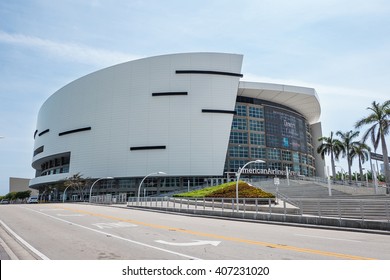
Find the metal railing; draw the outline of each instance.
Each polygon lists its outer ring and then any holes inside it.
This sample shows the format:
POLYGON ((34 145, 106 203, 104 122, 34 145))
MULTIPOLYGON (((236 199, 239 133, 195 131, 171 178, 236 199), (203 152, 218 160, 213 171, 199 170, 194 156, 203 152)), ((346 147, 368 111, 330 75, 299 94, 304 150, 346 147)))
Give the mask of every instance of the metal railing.
POLYGON ((352 198, 340 199, 312 199, 300 198, 298 199, 289 199, 290 203, 298 207, 301 215, 312 215, 320 217, 335 217, 341 219, 354 219, 363 221, 368 220, 382 221, 390 223, 390 199, 356 199, 352 198))
POLYGON ((236 203, 235 199, 229 198, 197 198, 191 199, 183 198, 161 197, 146 197, 139 200, 135 198, 128 198, 127 207, 140 207, 153 208, 161 210, 179 212, 206 212, 210 214, 220 215, 222 213, 241 213, 264 214, 268 216, 273 215, 286 215, 306 216, 327 217, 341 219, 351 219, 363 221, 371 220, 390 223, 390 199, 304 199, 306 198, 284 200, 283 196, 275 199, 255 199, 243 198, 239 199, 239 211, 236 210, 236 203))
POLYGON ((126 203, 126 194, 120 194, 116 195, 108 194, 104 194, 106 195, 101 195, 91 196, 91 203, 100 204, 113 204, 126 203))
MULTIPOLYGON (((130 197, 127 203, 127 206, 132 207, 139 207, 156 208, 162 210, 180 212, 187 212, 188 210, 205 211, 212 213, 224 212, 229 213, 237 212, 237 202, 235 198, 194 198, 190 199, 186 198, 162 197, 142 197, 138 202, 136 197, 130 197)), ((250 198, 240 198, 238 205, 239 212, 246 213, 246 212, 259 213, 298 213, 296 207, 286 207, 286 203, 284 203, 284 208, 276 203, 276 199, 272 198, 258 198, 254 199, 250 198)))
MULTIPOLYGON (((375 186, 374 182, 369 181, 369 182, 365 181, 347 180, 335 180, 331 179, 330 184, 332 187, 337 186, 344 186, 354 188, 369 189, 376 190, 381 194, 386 194, 386 184, 379 184, 375 186)), ((292 177, 288 180, 284 178, 280 178, 280 184, 287 185, 289 180, 290 183, 294 182, 296 183, 303 182, 301 183, 310 182, 325 185, 329 184, 327 178, 317 177, 301 177, 295 176, 297 177, 292 177)), ((258 178, 260 179, 255 178, 251 179, 244 179, 245 181, 250 182, 260 182, 267 185, 274 185, 273 179, 265 178, 267 179, 258 178)))

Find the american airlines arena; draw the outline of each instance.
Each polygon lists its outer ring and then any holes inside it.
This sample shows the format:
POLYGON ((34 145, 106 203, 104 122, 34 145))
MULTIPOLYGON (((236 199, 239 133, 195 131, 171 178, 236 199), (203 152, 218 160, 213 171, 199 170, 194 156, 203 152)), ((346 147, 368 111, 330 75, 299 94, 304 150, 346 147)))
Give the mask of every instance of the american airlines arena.
POLYGON ((141 180, 150 175, 146 182, 149 194, 162 194, 182 187, 203 185, 226 181, 232 174, 249 161, 260 159, 265 163, 251 164, 240 177, 282 177, 288 174, 292 176, 324 176, 324 162, 315 151, 317 140, 321 136, 320 107, 318 96, 313 88, 256 82, 243 81, 242 67, 243 55, 220 53, 182 53, 145 58, 124 63, 103 69, 80 78, 66 85, 48 98, 39 111, 34 139, 32 166, 37 173, 30 183, 30 187, 41 190, 53 186, 78 173, 92 181, 111 176, 113 180, 102 180, 97 184, 96 193, 103 194, 125 193, 129 196, 135 195, 141 180))

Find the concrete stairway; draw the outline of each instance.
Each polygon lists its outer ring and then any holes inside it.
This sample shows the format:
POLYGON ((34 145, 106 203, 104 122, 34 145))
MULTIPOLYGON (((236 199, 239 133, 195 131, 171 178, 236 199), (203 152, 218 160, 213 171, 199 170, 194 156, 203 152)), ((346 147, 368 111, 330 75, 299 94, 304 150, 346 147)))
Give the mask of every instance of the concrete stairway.
POLYGON ((390 222, 390 197, 385 195, 353 195, 332 189, 332 196, 329 196, 328 188, 323 185, 312 182, 296 181, 290 181, 289 185, 285 182, 281 181, 277 188, 271 181, 264 182, 252 182, 251 184, 276 195, 281 199, 295 206, 300 208, 301 214, 307 215, 324 216, 343 218, 370 220, 386 220, 390 222))
MULTIPOLYGON (((280 184, 277 186, 274 185, 273 181, 269 181, 251 182, 251 184, 264 190, 265 191, 272 193, 276 195, 276 191, 283 196, 290 198, 290 199, 295 198, 330 198, 328 188, 316 183, 304 181, 296 181, 290 180, 289 185, 287 184, 285 180, 280 180, 280 184)), ((332 197, 338 197, 336 198, 346 197, 350 197, 351 195, 347 193, 340 191, 332 189, 332 197)))

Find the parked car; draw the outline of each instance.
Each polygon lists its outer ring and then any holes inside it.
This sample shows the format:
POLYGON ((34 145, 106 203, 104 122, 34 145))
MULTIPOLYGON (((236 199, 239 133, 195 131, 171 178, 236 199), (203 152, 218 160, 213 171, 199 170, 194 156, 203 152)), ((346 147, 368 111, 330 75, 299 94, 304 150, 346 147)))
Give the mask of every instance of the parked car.
POLYGON ((28 198, 27 203, 38 203, 38 197, 36 196, 32 196, 28 198))
POLYGON ((9 200, 7 199, 2 199, 0 203, 1 204, 9 204, 9 200))

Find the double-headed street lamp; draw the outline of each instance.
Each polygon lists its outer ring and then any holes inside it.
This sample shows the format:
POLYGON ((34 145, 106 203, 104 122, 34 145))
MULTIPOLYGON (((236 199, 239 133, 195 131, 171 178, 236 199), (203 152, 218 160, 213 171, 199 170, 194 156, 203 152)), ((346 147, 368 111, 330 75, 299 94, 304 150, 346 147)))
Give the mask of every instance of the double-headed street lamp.
POLYGON ((159 171, 160 172, 154 172, 147 175, 143 178, 139 186, 138 191, 137 202, 137 206, 138 206, 140 198, 140 193, 141 187, 145 179, 150 176, 155 175, 167 175, 167 173, 159 171))
POLYGON ((92 199, 91 201, 92 190, 95 184, 96 183, 101 180, 106 179, 115 179, 112 177, 104 177, 97 179, 92 185, 90 189, 89 199, 89 203, 91 203, 92 199))
POLYGON ((236 205, 237 213, 239 210, 239 203, 238 186, 239 180, 241 173, 246 166, 252 163, 265 163, 265 161, 259 159, 257 160, 251 161, 247 163, 241 168, 237 171, 236 175, 237 179, 236 184, 236 205))

